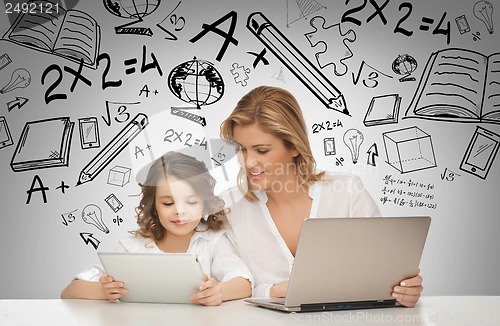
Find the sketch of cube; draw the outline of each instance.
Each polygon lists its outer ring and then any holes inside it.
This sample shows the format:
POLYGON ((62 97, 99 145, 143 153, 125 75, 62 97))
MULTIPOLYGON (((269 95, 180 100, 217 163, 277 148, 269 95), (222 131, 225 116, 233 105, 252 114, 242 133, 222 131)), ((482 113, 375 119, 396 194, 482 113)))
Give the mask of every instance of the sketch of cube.
POLYGON ((111 168, 109 172, 107 182, 108 184, 122 187, 129 183, 130 179, 131 171, 131 169, 126 167, 120 166, 116 166, 112 168, 111 168))
POLYGON ((404 173, 421 170, 429 168, 437 167, 432 143, 431 136, 415 126, 413 127, 383 133, 384 146, 386 150, 387 160, 386 162, 402 173, 404 173))

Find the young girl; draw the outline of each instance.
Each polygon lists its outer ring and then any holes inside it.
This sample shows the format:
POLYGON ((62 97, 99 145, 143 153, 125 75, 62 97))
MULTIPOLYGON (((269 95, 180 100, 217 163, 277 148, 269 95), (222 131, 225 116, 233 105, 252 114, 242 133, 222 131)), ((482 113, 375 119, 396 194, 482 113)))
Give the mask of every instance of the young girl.
MULTIPOLYGON (((218 305, 223 301, 247 297, 251 295, 251 274, 238 256, 233 245, 226 236, 226 217, 223 200, 214 195, 215 180, 209 173, 204 163, 184 154, 176 152, 168 152, 153 162, 149 169, 144 183, 139 183, 142 190, 142 197, 136 210, 139 229, 131 232, 131 236, 120 241, 118 251, 124 252, 155 253, 161 252, 172 253, 192 253, 196 255, 205 274, 206 282, 200 285, 198 293, 194 293, 191 297, 192 302, 204 305, 218 305)), ((76 275, 73 281, 62 291, 61 298, 99 299, 115 300, 127 293, 126 284, 106 274, 101 266, 94 266, 76 275)))

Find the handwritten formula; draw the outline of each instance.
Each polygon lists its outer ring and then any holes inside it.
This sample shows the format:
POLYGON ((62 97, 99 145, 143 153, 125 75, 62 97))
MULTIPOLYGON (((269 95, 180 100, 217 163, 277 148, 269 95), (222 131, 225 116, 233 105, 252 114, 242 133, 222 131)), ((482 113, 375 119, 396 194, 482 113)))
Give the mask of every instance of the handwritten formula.
POLYGON ((405 207, 409 207, 433 209, 437 209, 436 197, 434 193, 435 185, 431 183, 421 182, 411 178, 403 179, 396 178, 391 175, 386 175, 383 179, 384 185, 381 191, 380 201, 382 205, 391 204, 405 207))

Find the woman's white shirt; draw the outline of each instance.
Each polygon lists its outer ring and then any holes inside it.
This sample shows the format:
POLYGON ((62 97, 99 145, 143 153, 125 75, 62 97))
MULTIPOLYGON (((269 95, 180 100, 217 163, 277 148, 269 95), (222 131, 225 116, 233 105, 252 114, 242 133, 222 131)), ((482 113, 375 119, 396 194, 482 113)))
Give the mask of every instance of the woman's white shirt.
MULTIPOLYGON (((235 246, 230 240, 227 235, 227 230, 217 231, 208 230, 201 232, 195 232, 191 238, 187 251, 187 253, 191 253, 196 255, 203 271, 207 275, 216 279, 220 282, 224 282, 232 279, 236 277, 242 277, 249 280, 253 285, 253 278, 247 267, 239 257, 236 251, 235 246)), ((120 252, 143 253, 164 253, 151 239, 138 236, 129 236, 129 237, 119 240, 119 244, 115 251, 120 252)), ((106 275, 104 270, 101 264, 93 264, 75 276, 78 279, 97 282, 101 276, 106 275)))
MULTIPOLYGON (((249 269, 254 278, 253 297, 269 297, 269 291, 273 284, 289 279, 294 257, 288 248, 277 228, 266 205, 267 201, 266 191, 256 191, 255 193, 259 200, 254 202, 242 199, 232 205, 228 217, 231 227, 228 235, 236 245, 238 253, 249 269)), ((303 218, 360 217, 367 217, 380 216, 379 208, 365 188, 360 178, 351 174, 341 173, 326 173, 322 181, 312 183, 309 188, 309 195, 312 200, 312 205, 309 216, 303 218)), ((228 190, 223 196, 230 195, 228 190)))

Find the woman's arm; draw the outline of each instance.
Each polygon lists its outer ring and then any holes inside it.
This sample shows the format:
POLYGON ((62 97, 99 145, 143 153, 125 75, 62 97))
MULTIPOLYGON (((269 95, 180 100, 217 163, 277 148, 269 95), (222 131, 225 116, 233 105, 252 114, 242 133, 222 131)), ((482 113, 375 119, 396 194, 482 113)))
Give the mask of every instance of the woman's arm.
POLYGON ((269 291, 269 297, 282 298, 286 296, 286 294, 288 286, 289 281, 287 280, 286 280, 272 285, 269 291))
POLYGON ((392 295, 398 302, 404 306, 409 307, 414 307, 418 301, 423 290, 422 281, 422 277, 419 275, 420 271, 419 269, 418 273, 415 277, 403 280, 400 283, 400 285, 394 287, 392 295))

